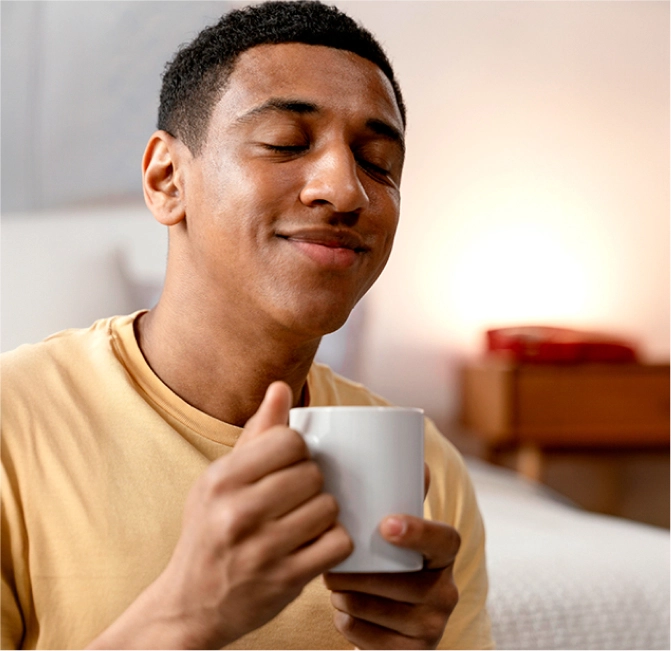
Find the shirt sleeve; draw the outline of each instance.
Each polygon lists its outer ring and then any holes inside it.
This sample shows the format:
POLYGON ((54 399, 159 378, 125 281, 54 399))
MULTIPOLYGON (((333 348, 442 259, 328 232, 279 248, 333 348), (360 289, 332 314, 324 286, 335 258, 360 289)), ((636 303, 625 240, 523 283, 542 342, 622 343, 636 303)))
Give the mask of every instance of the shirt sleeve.
POLYGON ((0 598, 1 614, 1 640, 3 649, 17 649, 22 647, 24 635, 24 622, 18 595, 17 573, 25 576, 25 572, 17 572, 17 559, 23 558, 27 553, 27 549, 24 543, 23 529, 19 515, 20 510, 15 499, 15 491, 6 471, 5 464, 3 458, 1 481, 1 503, 0 508, 1 548, 0 552, 2 581, 0 598))
POLYGON ((444 649, 495 649, 486 605, 488 586, 485 551, 485 532, 474 489, 462 457, 447 439, 440 434, 431 421, 427 420, 425 440, 425 457, 431 469, 431 483, 425 506, 425 514, 428 518, 445 522, 455 527, 460 534, 461 544, 454 566, 454 577, 459 593, 459 601, 449 620, 439 648, 444 649))

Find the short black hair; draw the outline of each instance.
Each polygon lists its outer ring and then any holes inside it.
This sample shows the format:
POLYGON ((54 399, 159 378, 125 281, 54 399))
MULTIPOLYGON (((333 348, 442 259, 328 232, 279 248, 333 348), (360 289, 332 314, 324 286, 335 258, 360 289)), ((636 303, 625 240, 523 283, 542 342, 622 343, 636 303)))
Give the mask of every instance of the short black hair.
POLYGON ((389 79, 405 127, 406 113, 400 89, 389 61, 382 47, 369 31, 334 6, 326 5, 316 0, 272 0, 226 13, 217 23, 202 30, 192 42, 180 48, 173 59, 166 66, 163 76, 158 117, 158 127, 183 141, 194 155, 198 154, 205 138, 211 113, 240 54, 253 47, 264 44, 297 43, 326 46, 352 52, 376 64, 389 79))

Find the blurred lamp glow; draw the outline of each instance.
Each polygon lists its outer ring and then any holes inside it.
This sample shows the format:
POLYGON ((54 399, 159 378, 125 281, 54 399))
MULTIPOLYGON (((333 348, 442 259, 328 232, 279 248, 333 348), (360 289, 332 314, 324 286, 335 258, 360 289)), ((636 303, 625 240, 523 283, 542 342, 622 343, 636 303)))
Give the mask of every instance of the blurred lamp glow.
POLYGON ((423 265, 418 271, 423 279, 423 307, 436 334, 450 332, 450 336, 471 341, 487 327, 515 324, 579 325, 597 318, 604 305, 604 274, 612 262, 603 259, 607 252, 595 242, 596 235, 585 226, 590 222, 581 214, 586 208, 574 202, 561 203, 556 195, 545 198, 525 191, 504 200, 500 193, 492 192, 489 200, 474 201, 457 217, 460 227, 447 223, 445 237, 437 236, 433 241, 439 244, 432 248, 426 247, 423 265))

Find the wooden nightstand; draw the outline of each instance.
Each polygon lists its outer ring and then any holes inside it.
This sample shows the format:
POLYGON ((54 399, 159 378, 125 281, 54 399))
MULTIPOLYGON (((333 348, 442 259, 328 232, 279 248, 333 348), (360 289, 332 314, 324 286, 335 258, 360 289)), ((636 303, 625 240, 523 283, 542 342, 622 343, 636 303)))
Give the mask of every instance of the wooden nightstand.
POLYGON ((483 444, 486 458, 495 462, 501 453, 513 450, 516 456, 516 469, 521 475, 542 481, 545 457, 551 451, 564 451, 669 450, 669 365, 616 364, 588 365, 565 365, 517 364, 491 358, 469 364, 464 370, 462 385, 463 423, 483 444))

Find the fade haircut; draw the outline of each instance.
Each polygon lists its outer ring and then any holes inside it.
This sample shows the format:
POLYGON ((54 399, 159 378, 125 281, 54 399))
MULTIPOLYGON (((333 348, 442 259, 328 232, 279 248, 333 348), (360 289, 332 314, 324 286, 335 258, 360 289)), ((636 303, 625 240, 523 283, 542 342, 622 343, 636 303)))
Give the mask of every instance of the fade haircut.
POLYGON ((325 46, 352 52, 372 62, 380 68, 390 81, 404 125, 406 121, 405 106, 390 63, 381 46, 370 32, 335 7, 326 5, 316 0, 279 1, 274 0, 228 12, 215 24, 202 30, 191 43, 181 47, 173 59, 167 64, 163 75, 158 116, 158 128, 183 141, 194 155, 198 155, 205 139, 211 113, 223 90, 238 58, 244 51, 262 44, 298 43, 325 46))

